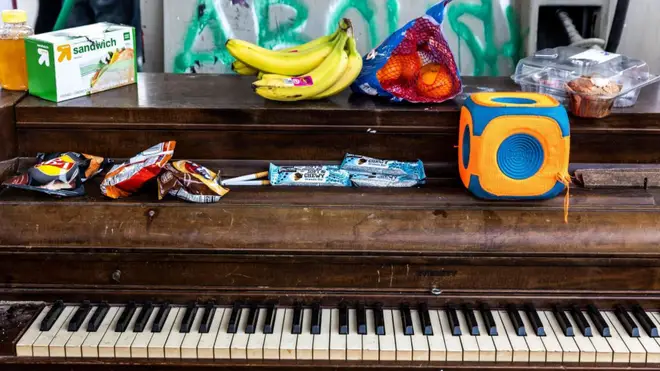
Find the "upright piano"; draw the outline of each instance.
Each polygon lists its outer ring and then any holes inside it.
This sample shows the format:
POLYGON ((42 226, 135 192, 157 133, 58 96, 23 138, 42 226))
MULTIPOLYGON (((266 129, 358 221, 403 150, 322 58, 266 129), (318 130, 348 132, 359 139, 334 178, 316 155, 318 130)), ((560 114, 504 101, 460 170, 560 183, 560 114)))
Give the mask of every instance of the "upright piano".
MULTIPOLYGON (((110 200, 100 195, 100 176, 87 182, 85 197, 62 199, 11 189, 0 190, 0 371, 327 369, 363 369, 639 370, 660 368, 660 192, 653 187, 571 188, 568 224, 563 221, 563 200, 490 202, 474 199, 457 181, 456 153, 458 109, 454 103, 426 106, 396 105, 346 93, 328 100, 290 104, 264 101, 251 92, 248 79, 242 77, 141 74, 137 85, 55 104, 29 96, 7 107, 8 115, 0 115, 6 160, 0 163, 0 180, 32 166, 36 152, 77 151, 121 160, 164 140, 177 140, 175 159, 191 159, 231 177, 265 170, 269 163, 337 163, 346 152, 405 160, 424 159, 429 180, 424 187, 406 189, 235 187, 217 204, 200 205, 169 198, 158 202, 153 183, 126 199, 110 200)), ((608 118, 595 120, 572 119, 571 169, 621 167, 649 169, 660 161, 660 88, 655 86, 644 89, 636 106, 617 110, 608 118)), ((466 78, 465 84, 507 90, 517 89, 506 78, 466 78)))

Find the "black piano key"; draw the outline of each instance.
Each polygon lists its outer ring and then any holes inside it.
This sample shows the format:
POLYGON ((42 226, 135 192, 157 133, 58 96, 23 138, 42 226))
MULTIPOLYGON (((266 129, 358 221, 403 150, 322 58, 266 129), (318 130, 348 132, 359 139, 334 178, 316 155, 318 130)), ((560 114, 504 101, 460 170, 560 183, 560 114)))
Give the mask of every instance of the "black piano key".
POLYGON ((658 329, 654 322, 650 319, 644 310, 639 304, 635 304, 632 309, 633 314, 641 326, 647 334, 651 337, 658 337, 658 329))
POLYGON ((365 305, 362 303, 358 303, 356 307, 357 332, 361 335, 365 335, 367 334, 366 311, 365 305))
POLYGON ((136 304, 133 302, 129 302, 124 308, 115 327, 115 332, 125 332, 136 310, 136 304))
POLYGON ((209 300, 205 306, 205 308, 199 328, 199 333, 207 333, 209 332, 213 322, 216 309, 215 303, 209 300))
POLYGON ((193 302, 188 305, 184 314, 179 330, 180 333, 189 333, 192 328, 193 323, 198 309, 197 304, 193 302))
POLYGON ((509 304, 507 307, 507 312, 514 328, 518 336, 526 336, 526 330, 523 322, 517 309, 515 305, 509 304))
POLYGON ((410 335, 408 336, 414 335, 414 331, 410 309, 409 305, 404 303, 405 304, 401 304, 400 309, 401 316, 403 328, 404 330, 404 335, 410 335))
POLYGON ((49 331, 52 327, 61 314, 64 308, 63 300, 57 300, 51 307, 46 315, 42 321, 40 325, 40 331, 49 331))
POLYGON ((109 305, 104 302, 97 306, 89 321, 87 325, 87 332, 96 332, 109 311, 109 305))
POLYGON ((276 304, 272 303, 267 306, 266 317, 263 330, 264 334, 271 334, 274 332, 275 320, 276 322, 277 309, 276 304))
POLYGON ((232 311, 229 319, 227 331, 229 333, 235 333, 237 332, 242 310, 242 306, 243 304, 239 302, 235 302, 233 305, 232 311))
POLYGON ((491 311, 489 306, 485 303, 482 303, 479 308, 481 314, 485 324, 485 328, 487 329, 490 336, 498 336, 498 330, 491 311))
POLYGON ((418 311, 421 323, 421 326, 423 330, 423 334, 429 336, 433 335, 433 329, 429 312, 427 303, 420 303, 418 306, 418 311))
POLYGON ((469 330, 471 335, 475 336, 479 336, 480 332, 478 324, 476 320, 476 317, 474 313, 474 307, 470 304, 463 304, 463 313, 467 323, 467 326, 469 330))
POLYGON ((446 309, 450 328, 451 328, 452 334, 454 336, 460 336, 463 334, 462 333, 456 310, 456 308, 452 305, 447 305, 446 309))
POLYGON ((348 308, 346 304, 342 304, 339 308, 339 334, 345 335, 349 334, 349 325, 348 308))
POLYGON ((587 307, 587 312, 597 329, 601 336, 606 337, 610 337, 611 335, 609 325, 605 320, 602 315, 594 305, 590 304, 587 307))
POLYGON ((151 331, 154 333, 160 333, 169 315, 171 308, 169 303, 166 302, 161 304, 154 320, 151 331))
POLYGON ((560 326, 565 336, 570 337, 574 337, 574 330, 570 321, 566 315, 564 310, 562 310, 559 306, 555 305, 553 308, 553 314, 555 318, 560 326))
POLYGON ((150 302, 148 302, 143 305, 141 310, 136 320, 134 327, 134 332, 138 333, 143 332, 150 317, 153 311, 153 304, 150 302))
POLYGON ((321 331, 322 311, 319 303, 314 303, 312 306, 312 311, 311 326, 310 330, 311 334, 316 335, 321 334, 321 331))
POLYGON ((617 305, 615 308, 615 312, 616 316, 621 323, 630 337, 640 337, 639 330, 636 324, 629 315, 625 308, 621 305, 617 305))
POLYGON ((257 324, 260 310, 256 304, 252 304, 254 305, 251 305, 248 314, 247 323, 245 329, 245 333, 249 334, 253 334, 256 332, 257 328, 257 324))
POLYGON ((91 309, 90 301, 84 301, 79 307, 69 322, 67 329, 70 332, 74 332, 79 330, 83 322, 87 316, 91 309))
POLYGON ((302 332, 303 312, 303 308, 302 303, 295 303, 293 313, 293 321, 291 331, 292 334, 301 334, 302 332))
POLYGON ((386 335, 384 323, 384 313, 383 311, 382 304, 377 303, 374 307, 374 315, 375 331, 377 335, 386 335))
POLYGON ((586 337, 592 337, 592 330, 589 324, 579 307, 575 305, 572 305, 570 310, 571 316, 575 322, 581 333, 586 337))
POLYGON ((530 322, 533 329, 537 336, 546 336, 545 330, 543 325, 537 312, 533 304, 529 303, 524 305, 524 309, 530 322))

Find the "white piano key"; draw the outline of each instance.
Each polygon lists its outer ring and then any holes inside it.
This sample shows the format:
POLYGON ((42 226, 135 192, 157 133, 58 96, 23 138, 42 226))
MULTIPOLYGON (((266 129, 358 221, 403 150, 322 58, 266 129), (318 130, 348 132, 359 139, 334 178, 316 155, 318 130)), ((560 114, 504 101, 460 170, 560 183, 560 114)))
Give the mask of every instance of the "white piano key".
POLYGON ((376 333, 374 311, 368 308, 366 311, 367 335, 362 335, 362 360, 379 360, 379 341, 378 336, 376 333))
MULTIPOLYGON (((565 314, 574 330, 574 334, 573 338, 579 350, 580 357, 579 358, 579 362, 584 363, 591 363, 596 362, 596 351, 589 337, 585 337, 578 327, 572 316, 568 313, 565 314)), ((592 334, 597 332, 596 328, 592 326, 592 334)), ((562 336, 565 338, 569 338, 571 337, 562 336)), ((557 327, 560 327, 557 322, 557 327)), ((563 334, 560 328, 560 332, 563 334)), ((564 362, 568 362, 565 359, 564 362)))
POLYGON ((412 346, 410 336, 405 335, 400 310, 392 310, 392 316, 393 320, 394 330, 396 349, 396 361, 412 361, 412 346))
POLYGON ((304 309, 302 312, 303 317, 301 334, 298 335, 296 346, 296 359, 301 360, 309 360, 313 359, 313 345, 314 335, 311 334, 311 323, 312 309, 304 309))
POLYGON ((144 308, 139 307, 134 313, 130 321, 128 326, 124 332, 120 336, 117 341, 115 345, 115 358, 131 358, 131 346, 134 340, 137 335, 134 331, 134 327, 136 322, 139 315, 144 308))
POLYGON ((523 322, 527 334, 524 338, 527 343, 529 350, 529 362, 546 362, 546 354, 545 347, 541 339, 532 329, 531 323, 529 321, 526 314, 522 311, 519 311, 519 314, 523 322))
MULTIPOLYGON (((82 358, 99 358, 99 347, 106 333, 112 324, 115 323, 115 319, 120 311, 121 307, 115 306, 110 306, 97 331, 93 332, 89 332, 82 345, 82 358)), ((114 357, 114 349, 111 357, 114 357)))
POLYGON ((623 341, 630 352, 630 363, 646 363, 646 352, 644 348, 640 342, 637 338, 630 337, 616 316, 614 312, 608 311, 602 313, 604 317, 606 315, 610 323, 623 341))
POLYGON ((147 320, 144 330, 141 332, 136 334, 136 336, 131 346, 130 352, 131 354, 131 358, 135 358, 142 359, 148 358, 148 347, 152 337, 154 334, 151 330, 156 317, 158 312, 159 312, 159 308, 154 308, 152 312, 147 320))
POLYGON ((511 346, 513 353, 513 362, 529 362, 529 348, 525 339, 525 337, 519 336, 517 335, 517 331, 515 330, 508 314, 506 311, 496 311, 497 315, 503 326, 503 328, 511 346))
POLYGON ((446 359, 449 363, 449 361, 454 361, 454 362, 463 360, 463 350, 461 342, 459 336, 452 335, 452 330, 449 323, 447 312, 443 310, 436 311, 442 328, 442 332, 447 352, 446 353, 446 359))
MULTIPOLYGON (((547 336, 541 338, 546 349, 546 362, 550 363, 553 362, 569 362, 568 360, 564 360, 564 349, 563 344, 566 339, 572 341, 572 337, 566 337, 563 332, 553 313, 549 311, 539 311, 538 313, 544 327, 547 336)), ((578 354, 577 360, 579 361, 579 351, 578 354)), ((570 314, 566 316, 570 318, 570 314)), ((573 341, 572 345, 576 345, 573 341)), ((573 349, 577 350, 579 349, 575 348, 573 349)))
POLYGON ((165 358, 180 359, 181 357, 181 345, 186 334, 179 332, 187 307, 180 307, 164 347, 165 358))
MULTIPOLYGON (((652 322, 659 328, 660 328, 660 313, 656 312, 647 312, 648 315, 652 322)), ((660 345, 660 338, 655 338, 656 342, 660 345)))
MULTIPOLYGON (((232 341, 234 334, 227 332, 230 319, 233 308, 225 308, 217 334, 214 345, 213 350, 215 359, 231 359, 230 349, 232 341)), ((245 313, 241 313, 241 317, 248 315, 245 313)))
POLYGON ((436 310, 429 310, 430 321, 433 328, 433 335, 428 335, 427 338, 429 346, 429 355, 430 361, 446 361, 446 348, 442 331, 442 328, 439 320, 438 315, 436 310))
POLYGON ((266 334, 264 342, 264 348, 263 352, 264 356, 264 359, 279 359, 280 346, 281 338, 283 332, 283 328, 285 313, 285 309, 277 308, 275 315, 275 321, 273 330, 273 334, 266 334))
POLYGON ((249 340, 249 334, 245 333, 245 329, 247 325, 249 316, 248 317, 248 312, 244 309, 239 323, 237 332, 233 336, 230 349, 230 353, 231 359, 247 359, 247 344, 249 340))
POLYGON ((59 317, 49 331, 41 332, 35 341, 32 346, 33 352, 33 357, 49 357, 49 346, 59 331, 65 323, 68 323, 68 320, 72 313, 75 307, 71 306, 65 306, 59 317))
POLYGON ((265 324, 267 309, 263 308, 259 310, 259 315, 257 323, 257 327, 255 333, 250 334, 247 346, 247 359, 264 359, 264 343, 266 334, 263 333, 263 329, 265 324))
POLYGON ((612 322, 606 312, 600 311, 603 318, 607 323, 610 329, 610 337, 605 338, 609 344, 613 351, 613 363, 630 363, 630 352, 622 338, 614 327, 612 322))
POLYGON ((331 309, 321 309, 321 333, 314 335, 313 344, 313 360, 329 360, 330 356, 330 339, 331 329, 330 325, 331 319, 331 309))
POLYGON ((493 336, 492 337, 493 341, 496 351, 496 362, 513 362, 513 349, 508 337, 505 327, 500 317, 498 312, 491 310, 491 315, 492 313, 494 323, 497 328, 498 334, 493 336))
POLYGON ((331 329, 330 340, 330 360, 346 360, 346 335, 339 333, 339 309, 331 309, 331 321, 330 325, 331 329))
POLYGON ((638 339, 646 351, 646 363, 660 363, 660 346, 656 341, 656 339, 650 337, 642 327, 635 317, 632 312, 627 312, 630 316, 637 325, 639 329, 640 336, 638 339))
POLYGON ((49 349, 49 357, 54 358, 61 358, 66 357, 65 346, 68 341, 73 333, 68 331, 68 325, 73 314, 78 310, 79 306, 71 306, 72 310, 67 319, 53 338, 48 347, 49 349))
POLYGON ((430 357, 428 341, 426 337, 423 333, 423 330, 421 326, 421 321, 418 310, 410 309, 413 326, 413 330, 414 334, 410 336, 413 353, 413 361, 428 361, 430 357))
POLYGON ((121 334, 120 332, 116 332, 115 329, 118 322, 125 307, 119 307, 117 314, 113 319, 106 331, 98 346, 98 352, 99 358, 114 358, 115 354, 114 351, 114 347, 121 334))
POLYGON ((181 345, 181 359, 197 359, 197 348, 201 335, 199 332, 199 326, 200 326, 205 309, 204 307, 200 307, 197 311, 190 330, 184 337, 183 341, 181 345))
POLYGON ((39 329, 41 323, 48 312, 51 308, 51 306, 45 306, 37 316, 23 335, 16 344, 16 353, 18 357, 33 357, 32 346, 41 333, 39 329))
POLYGON ((593 335, 590 340, 596 352, 596 363, 612 363, 613 357, 613 352, 606 338, 602 336, 595 326, 593 322, 587 312, 583 310, 583 314, 592 329, 592 333, 593 335))
POLYGON ((457 315, 459 323, 461 328, 462 336, 460 336, 461 343, 463 348, 463 360, 466 362, 479 362, 479 347, 475 336, 471 335, 471 332, 467 325, 467 322, 463 313, 461 310, 456 310, 457 315))
POLYGON ((392 315, 392 310, 384 309, 383 314, 385 331, 385 335, 378 336, 379 346, 379 361, 396 361, 396 347, 394 331, 394 327, 392 315))
POLYGON ((174 326, 180 311, 185 311, 185 308, 175 307, 177 306, 171 306, 168 316, 160 332, 154 333, 148 345, 148 358, 152 359, 159 358, 165 358, 165 346, 170 333, 174 330, 174 326))
POLYGON ((296 349, 297 337, 298 335, 291 332, 292 328, 294 311, 291 307, 284 310, 284 320, 281 338, 280 347, 280 359, 295 359, 296 355, 296 349))
POLYGON ((477 343, 479 348, 479 362, 492 362, 496 361, 496 350, 495 345, 492 338, 489 334, 489 329, 486 328, 485 323, 481 314, 480 310, 473 310, 474 314, 477 321, 478 326, 480 330, 480 335, 476 336, 477 343))
POLYGON ((65 346, 65 352, 67 358, 82 358, 82 346, 85 340, 90 333, 87 331, 87 327, 92 316, 96 308, 92 307, 83 321, 78 331, 73 332, 70 337, 65 346))
POLYGON ((349 309, 348 312, 349 328, 349 332, 346 336, 346 360, 362 360, 362 335, 358 334, 357 318, 357 314, 356 309, 349 309))
POLYGON ((222 307, 217 307, 208 333, 201 334, 197 349, 198 359, 214 359, 214 347, 216 338, 219 332, 223 317, 227 311, 222 307))

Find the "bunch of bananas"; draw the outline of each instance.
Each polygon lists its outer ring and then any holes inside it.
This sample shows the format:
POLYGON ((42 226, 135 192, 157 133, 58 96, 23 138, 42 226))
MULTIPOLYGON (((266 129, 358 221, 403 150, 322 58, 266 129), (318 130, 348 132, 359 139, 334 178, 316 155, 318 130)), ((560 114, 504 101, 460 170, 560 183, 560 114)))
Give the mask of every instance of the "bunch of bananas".
POLYGON ((296 101, 308 99, 321 99, 335 95, 347 88, 358 76, 362 68, 362 58, 357 50, 350 20, 345 18, 340 21, 338 29, 331 35, 324 36, 299 46, 277 51, 269 50, 241 40, 229 39, 226 44, 227 49, 237 60, 232 65, 233 70, 242 75, 258 75, 258 80, 251 85, 256 93, 266 99, 278 101, 296 101))

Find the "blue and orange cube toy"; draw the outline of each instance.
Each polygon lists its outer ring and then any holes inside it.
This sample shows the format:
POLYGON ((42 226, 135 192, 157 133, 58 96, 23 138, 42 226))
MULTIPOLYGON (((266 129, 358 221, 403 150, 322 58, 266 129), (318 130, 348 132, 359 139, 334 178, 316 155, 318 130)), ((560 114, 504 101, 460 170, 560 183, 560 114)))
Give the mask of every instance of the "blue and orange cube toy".
POLYGON ((466 188, 479 198, 488 199, 547 199, 556 196, 565 189, 565 181, 568 171, 570 144, 570 129, 568 116, 564 107, 555 99, 544 94, 521 92, 496 92, 492 93, 477 93, 468 98, 461 110, 459 132, 459 171, 461 179, 466 188))

